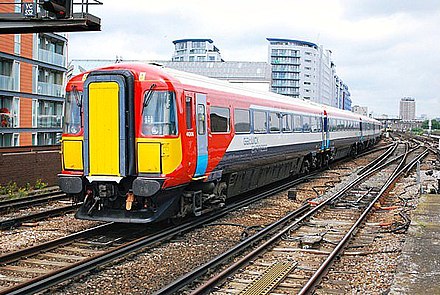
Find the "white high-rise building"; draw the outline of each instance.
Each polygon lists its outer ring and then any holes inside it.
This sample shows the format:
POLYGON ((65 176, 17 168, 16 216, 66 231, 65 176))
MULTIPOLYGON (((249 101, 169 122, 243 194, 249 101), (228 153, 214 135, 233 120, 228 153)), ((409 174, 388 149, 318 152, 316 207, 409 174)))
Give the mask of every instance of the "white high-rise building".
POLYGON ((410 97, 403 97, 400 102, 399 113, 399 117, 404 121, 410 121, 415 120, 416 116, 415 115, 415 99, 410 97))
POLYGON ((272 85, 271 90, 277 93, 293 97, 305 99, 332 106, 338 107, 335 95, 334 65, 331 60, 331 51, 323 49, 323 47, 311 42, 287 39, 266 38, 269 42, 269 62, 272 67, 272 85))
POLYGON ((202 62, 209 61, 214 62, 219 61, 223 61, 221 57, 219 49, 213 44, 213 40, 209 39, 183 39, 172 41, 175 46, 175 50, 171 61, 202 62))

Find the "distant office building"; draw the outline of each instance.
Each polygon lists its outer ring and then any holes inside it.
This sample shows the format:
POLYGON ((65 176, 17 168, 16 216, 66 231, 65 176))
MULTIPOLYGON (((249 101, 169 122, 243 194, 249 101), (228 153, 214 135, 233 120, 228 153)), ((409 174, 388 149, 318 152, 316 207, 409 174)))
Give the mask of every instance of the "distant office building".
POLYGON ((349 91, 348 87, 336 74, 334 77, 334 85, 335 89, 334 94, 334 99, 335 99, 332 105, 340 109, 351 111, 352 109, 352 104, 351 95, 349 91))
POLYGON ((355 104, 352 108, 352 112, 358 114, 365 116, 368 116, 368 107, 364 107, 356 105, 355 104))
MULTIPOLYGON (((48 145, 57 143, 62 131, 62 121, 64 97, 64 80, 66 69, 66 48, 67 40, 64 34, 41 33, 39 34, 16 34, 0 35, 0 147, 11 146, 48 145)), ((15 5, 0 5, 0 12, 10 13, 21 12, 21 3, 15 5)))
POLYGON ((336 106, 336 100, 334 96, 334 73, 330 50, 326 50, 314 43, 303 41, 286 39, 266 38, 269 42, 269 62, 272 67, 272 91, 281 94, 309 100, 328 105, 336 106))
POLYGON ((213 61, 211 62, 219 61, 223 61, 221 57, 219 49, 213 44, 213 40, 209 39, 182 39, 173 41, 175 48, 174 55, 173 53, 172 61, 184 62, 200 62, 213 61))
POLYGON ((415 115, 415 99, 410 97, 405 97, 400 100, 399 114, 399 118, 403 120, 404 121, 411 121, 415 120, 416 116, 415 115))
MULTIPOLYGON (((270 87, 270 65, 264 62, 189 62, 151 61, 127 60, 121 62, 139 62, 159 64, 163 66, 179 70, 227 81, 234 84, 257 90, 265 91, 269 91, 270 87)), ((72 60, 68 67, 72 70, 72 75, 76 75, 89 70, 100 67, 112 64, 116 61, 112 60, 72 60)))

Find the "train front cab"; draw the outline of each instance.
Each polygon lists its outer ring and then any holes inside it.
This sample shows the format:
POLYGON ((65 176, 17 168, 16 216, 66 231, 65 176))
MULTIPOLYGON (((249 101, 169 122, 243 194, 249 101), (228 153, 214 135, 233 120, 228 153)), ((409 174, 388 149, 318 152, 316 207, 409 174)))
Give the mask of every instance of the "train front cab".
POLYGON ((63 156, 63 172, 58 176, 61 189, 79 201, 84 202, 75 217, 82 219, 129 222, 151 222, 166 216, 167 211, 173 211, 171 207, 176 206, 172 190, 158 194, 166 180, 166 175, 172 173, 181 163, 182 154, 181 141, 177 131, 177 115, 175 95, 172 91, 151 88, 145 89, 136 89, 145 95, 136 99, 134 74, 130 71, 113 70, 92 72, 83 78, 83 84, 72 82, 67 94, 65 133, 62 140, 63 156), (142 110, 135 107, 135 103, 146 106, 142 110), (136 111, 142 114, 142 118, 136 118, 136 111), (145 105, 147 99, 151 108, 145 105), (82 88, 82 95, 78 88, 82 88))

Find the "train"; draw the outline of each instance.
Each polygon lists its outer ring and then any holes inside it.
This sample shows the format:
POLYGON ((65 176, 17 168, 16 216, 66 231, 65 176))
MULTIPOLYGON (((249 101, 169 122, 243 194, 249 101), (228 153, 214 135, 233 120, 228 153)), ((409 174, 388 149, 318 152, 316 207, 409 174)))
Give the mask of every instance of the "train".
POLYGON ((75 215, 79 219, 133 223, 147 223, 179 219, 189 216, 198 216, 224 206, 228 199, 281 180, 307 173, 340 158, 356 154, 374 145, 381 136, 380 121, 350 112, 300 99, 267 92, 248 89, 227 82, 151 64, 131 63, 120 63, 79 74, 71 79, 66 86, 65 118, 62 140, 62 170, 58 176, 60 188, 74 200, 82 203, 75 215))

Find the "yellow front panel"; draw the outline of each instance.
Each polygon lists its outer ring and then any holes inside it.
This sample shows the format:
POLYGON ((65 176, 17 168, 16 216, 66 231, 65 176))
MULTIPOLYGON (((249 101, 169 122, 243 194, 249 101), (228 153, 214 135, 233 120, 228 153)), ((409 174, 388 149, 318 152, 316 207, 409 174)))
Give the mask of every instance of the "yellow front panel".
POLYGON ((144 157, 138 157, 138 168, 140 172, 149 173, 161 173, 161 143, 138 143, 138 154, 144 157), (143 160, 139 159, 143 158, 143 160))
POLYGON ((62 143, 63 157, 64 169, 69 170, 83 170, 82 147, 82 137, 80 138, 63 138, 62 143))
POLYGON ((90 175, 104 175, 119 176, 119 95, 119 85, 115 82, 97 82, 89 84, 89 155, 90 175))
POLYGON ((138 151, 137 149, 138 172, 141 173, 156 173, 169 174, 176 170, 181 164, 182 160, 182 154, 181 137, 177 138, 139 138, 137 141, 138 151), (158 153, 156 148, 155 154, 148 151, 147 144, 151 144, 160 145, 160 153, 158 153), (157 162, 161 164, 161 172, 157 171, 153 172, 153 166, 157 166, 157 162))

